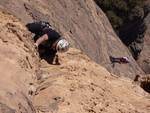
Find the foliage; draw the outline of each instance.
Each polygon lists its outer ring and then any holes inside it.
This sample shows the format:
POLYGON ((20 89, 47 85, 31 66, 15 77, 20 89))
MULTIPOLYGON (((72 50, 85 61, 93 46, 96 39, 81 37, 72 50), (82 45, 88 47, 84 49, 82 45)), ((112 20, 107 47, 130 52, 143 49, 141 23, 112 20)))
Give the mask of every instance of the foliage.
POLYGON ((122 26, 128 22, 131 21, 135 20, 134 19, 139 17, 142 18, 144 14, 143 15, 144 10, 143 12, 144 1, 146 0, 95 0, 97 4, 101 7, 108 17, 110 21, 111 22, 113 27, 116 31, 122 26))
POLYGON ((95 0, 96 2, 106 14, 112 25, 114 29, 120 38, 126 46, 130 49, 133 56, 137 61, 137 59, 138 57, 143 48, 143 40, 146 29, 146 25, 144 21, 144 19, 148 14, 150 11, 150 6, 147 4, 143 4, 148 0, 95 0))

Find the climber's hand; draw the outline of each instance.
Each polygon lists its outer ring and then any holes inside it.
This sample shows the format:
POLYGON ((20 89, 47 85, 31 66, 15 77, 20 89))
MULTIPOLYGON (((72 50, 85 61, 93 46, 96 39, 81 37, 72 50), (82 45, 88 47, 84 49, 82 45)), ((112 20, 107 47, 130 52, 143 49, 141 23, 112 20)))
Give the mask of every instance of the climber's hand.
POLYGON ((38 48, 38 44, 36 43, 34 43, 34 46, 37 51, 38 48))

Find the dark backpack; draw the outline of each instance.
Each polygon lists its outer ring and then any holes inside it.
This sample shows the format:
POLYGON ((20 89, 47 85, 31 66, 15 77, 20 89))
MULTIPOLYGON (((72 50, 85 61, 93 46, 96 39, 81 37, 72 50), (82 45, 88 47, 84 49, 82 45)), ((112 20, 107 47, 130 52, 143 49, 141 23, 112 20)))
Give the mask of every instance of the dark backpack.
POLYGON ((43 29, 48 28, 52 28, 50 24, 48 22, 42 21, 37 21, 39 22, 28 23, 26 26, 30 32, 35 33, 37 35, 38 35, 42 34, 43 30, 43 29))

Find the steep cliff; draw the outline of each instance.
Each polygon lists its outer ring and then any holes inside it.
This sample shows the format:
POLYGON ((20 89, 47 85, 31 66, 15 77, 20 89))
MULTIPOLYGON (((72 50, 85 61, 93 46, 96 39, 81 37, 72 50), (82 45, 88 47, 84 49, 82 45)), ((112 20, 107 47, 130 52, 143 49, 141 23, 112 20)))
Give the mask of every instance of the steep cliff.
POLYGON ((80 49, 86 53, 89 57, 98 63, 106 67, 109 71, 118 75, 121 75, 126 76, 132 78, 137 74, 142 74, 143 72, 139 67, 128 50, 127 49, 116 35, 113 30, 108 20, 105 15, 101 10, 99 7, 97 7, 93 0, 75 0, 77 1, 71 0, 50 0, 52 1, 46 0, 41 0, 43 1, 37 0, 6 0, 1 0, 0 3, 0 8, 3 10, 10 12, 14 15, 20 19, 25 23, 30 22, 34 20, 45 20, 49 21, 54 28, 61 33, 67 35, 72 45, 80 49), (123 56, 127 56, 130 58, 131 62, 132 63, 124 65, 122 64, 117 64, 113 67, 109 59, 110 54, 112 56, 118 57, 123 56))
MULTIPOLYGON (((149 74, 150 72, 150 15, 149 13, 146 19, 145 17, 145 22, 147 26, 147 29, 146 34, 144 40, 144 44, 143 51, 141 53, 139 58, 138 63, 142 69, 143 69, 145 73, 149 74)), ((146 3, 150 11, 150 1, 149 1, 146 3)))
POLYGON ((128 113, 130 112, 135 113, 150 113, 150 108, 149 101, 150 103, 149 95, 145 92, 138 86, 129 79, 123 77, 119 77, 115 75, 110 73, 104 68, 94 62, 89 58, 82 52, 78 50, 72 48, 66 53, 62 54, 58 54, 59 60, 60 65, 52 65, 48 64, 45 60, 40 60, 37 55, 36 51, 34 50, 33 43, 30 37, 30 34, 22 23, 12 15, 1 12, 0 13, 0 74, 1 72, 0 79, 0 113, 66 113, 123 113, 121 112, 128 113))

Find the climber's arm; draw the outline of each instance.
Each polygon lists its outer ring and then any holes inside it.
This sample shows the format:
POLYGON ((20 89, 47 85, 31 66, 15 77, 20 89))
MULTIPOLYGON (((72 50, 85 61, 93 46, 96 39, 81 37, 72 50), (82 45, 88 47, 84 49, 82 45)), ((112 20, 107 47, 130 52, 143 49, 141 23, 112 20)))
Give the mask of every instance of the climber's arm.
POLYGON ((35 43, 36 48, 37 47, 42 43, 43 43, 43 42, 48 40, 48 36, 49 35, 45 34, 44 35, 37 39, 35 43))

